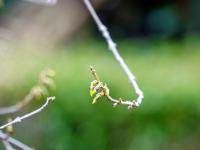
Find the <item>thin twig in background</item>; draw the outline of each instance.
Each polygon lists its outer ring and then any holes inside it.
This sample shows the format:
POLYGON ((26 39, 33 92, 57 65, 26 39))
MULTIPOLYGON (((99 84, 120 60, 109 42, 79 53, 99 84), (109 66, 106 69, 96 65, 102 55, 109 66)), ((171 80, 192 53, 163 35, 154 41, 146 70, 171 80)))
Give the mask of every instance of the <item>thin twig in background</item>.
POLYGON ((0 130, 0 137, 2 140, 3 141, 7 141, 7 142, 20 148, 23 150, 32 150, 34 149, 30 147, 15 139, 4 133, 0 130))
MULTIPOLYGON (((27 96, 16 104, 11 106, 5 107, 1 107, 0 110, 0 115, 11 114, 9 113, 14 113, 20 110, 25 106, 35 99, 40 99, 45 96, 46 97, 50 88, 55 88, 55 86, 53 78, 55 76, 55 72, 51 69, 44 69, 40 74, 39 79, 37 83, 30 91, 27 96)), ((24 150, 33 150, 33 149, 19 141, 15 139, 10 137, 9 134, 12 134, 13 132, 12 124, 19 122, 23 121, 22 120, 27 118, 41 111, 48 105, 49 101, 51 101, 55 99, 55 97, 48 97, 45 104, 44 104, 38 109, 21 117, 17 117, 15 120, 9 119, 8 123, 0 127, 0 128, 1 129, 6 128, 8 134, 3 133, 1 130, 0 131, 0 137, 6 149, 12 150, 12 145, 14 145, 24 150)))
POLYGON ((26 114, 25 115, 20 117, 16 117, 13 121, 10 122, 5 124, 6 125, 1 126, 0 129, 1 130, 13 124, 20 122, 25 119, 30 117, 42 111, 49 103, 49 102, 54 100, 56 98, 54 97, 48 97, 46 101, 41 107, 34 111, 30 113, 26 114))
POLYGON ((31 94, 30 94, 26 96, 23 100, 16 104, 11 106, 5 107, 0 108, 0 115, 9 114, 10 113, 14 113, 20 110, 34 99, 34 96, 31 94))
POLYGON ((45 95, 47 93, 47 89, 45 88, 50 88, 54 87, 54 82, 52 78, 55 76, 55 72, 51 69, 44 69, 40 74, 40 75, 39 79, 37 83, 23 99, 16 104, 12 105, 13 106, 0 107, 0 115, 11 114, 9 113, 14 113, 21 110, 21 109, 35 99, 35 98, 40 97, 42 96, 40 95, 45 95))
POLYGON ((122 103, 122 100, 113 99, 112 97, 109 97, 110 100, 116 104, 121 104, 125 103, 129 105, 128 108, 137 107, 139 107, 142 102, 142 101, 144 97, 143 92, 139 87, 136 81, 135 77, 119 53, 117 49, 117 47, 116 43, 114 43, 106 27, 101 21, 96 12, 91 4, 89 0, 84 0, 84 2, 86 6, 89 11, 95 22, 98 27, 99 31, 101 32, 107 43, 109 48, 113 54, 115 58, 119 63, 126 74, 127 75, 130 82, 130 83, 135 90, 135 91, 137 95, 138 96, 136 100, 130 101, 126 101, 122 103))
MULTIPOLYGON (((54 77, 54 72, 51 70, 47 70, 47 73, 43 74, 41 74, 40 79, 37 85, 32 88, 28 95, 23 98, 25 99, 23 99, 16 104, 11 106, 5 107, 1 107, 0 110, 0 115, 11 114, 9 113, 14 113, 20 110, 34 99, 40 97, 44 96, 48 92, 47 88, 50 87, 54 86, 54 82, 51 78, 53 75, 54 77)), ((11 146, 14 145, 23 150, 33 150, 33 149, 19 141, 11 137, 7 134, 3 133, 1 130, 2 129, 6 128, 10 130, 12 127, 11 125, 21 121, 38 113, 44 109, 49 103, 49 102, 54 100, 56 98, 54 97, 48 97, 45 103, 38 109, 32 112, 20 117, 18 117, 6 124, 0 127, 0 139, 1 139, 3 144, 4 144, 6 150, 14 150, 16 149, 11 146)), ((52 6, 56 4, 58 0, 24 0, 22 1, 31 2, 37 4, 52 6)))
POLYGON ((7 150, 15 150, 10 144, 8 141, 4 140, 2 140, 2 142, 4 145, 6 149, 7 150))
POLYGON ((56 5, 58 0, 24 0, 22 1, 29 2, 42 5, 50 5, 51 6, 56 5))

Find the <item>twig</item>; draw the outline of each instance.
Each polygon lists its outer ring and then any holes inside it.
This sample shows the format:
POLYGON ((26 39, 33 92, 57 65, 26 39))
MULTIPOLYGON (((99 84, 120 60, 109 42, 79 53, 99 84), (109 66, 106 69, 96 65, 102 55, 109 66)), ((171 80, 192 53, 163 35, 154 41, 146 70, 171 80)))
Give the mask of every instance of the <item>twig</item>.
POLYGON ((57 4, 57 1, 59 0, 22 0, 24 1, 33 3, 37 4, 48 5, 52 5, 50 6, 57 4))
MULTIPOLYGON (((96 12, 91 4, 89 0, 84 0, 84 2, 86 6, 94 20, 100 32, 101 32, 107 43, 109 48, 113 54, 115 58, 119 63, 126 74, 127 75, 130 82, 130 83, 135 90, 135 91, 137 95, 138 96, 136 100, 123 102, 129 105, 129 108, 135 107, 139 107, 142 102, 142 101, 144 97, 142 90, 139 87, 135 79, 135 76, 133 74, 130 70, 126 63, 125 63, 123 59, 120 55, 117 49, 117 47, 116 43, 114 43, 111 37, 109 32, 106 27, 101 21, 96 12)), ((116 100, 110 97, 109 98, 111 101, 119 103, 119 100, 116 100)))
POLYGON ((14 113, 20 110, 25 106, 31 102, 33 100, 38 97, 41 97, 41 95, 45 95, 47 91, 44 90, 47 88, 55 87, 54 86, 54 82, 52 78, 55 76, 55 72, 53 70, 49 69, 44 69, 40 74, 40 75, 39 79, 37 83, 24 98, 16 104, 12 105, 13 106, 0 107, 0 115, 11 114, 9 113, 14 113))
POLYGON ((8 141, 4 140, 2 140, 2 142, 4 145, 6 149, 7 150, 15 150, 10 144, 8 141))
POLYGON ((10 113, 14 113, 18 111, 29 103, 34 99, 34 96, 32 94, 28 94, 24 99, 16 104, 11 106, 5 107, 0 108, 0 115, 9 114, 10 113))
POLYGON ((56 98, 54 97, 48 97, 46 101, 41 107, 34 111, 23 116, 19 117, 17 117, 12 121, 0 127, 0 130, 5 128, 10 125, 20 122, 25 119, 40 112, 41 111, 49 104, 49 102, 54 100, 56 98))
POLYGON ((0 132, 0 137, 2 140, 3 141, 9 142, 10 143, 22 149, 23 150, 34 150, 32 148, 15 139, 9 136, 1 131, 0 132))

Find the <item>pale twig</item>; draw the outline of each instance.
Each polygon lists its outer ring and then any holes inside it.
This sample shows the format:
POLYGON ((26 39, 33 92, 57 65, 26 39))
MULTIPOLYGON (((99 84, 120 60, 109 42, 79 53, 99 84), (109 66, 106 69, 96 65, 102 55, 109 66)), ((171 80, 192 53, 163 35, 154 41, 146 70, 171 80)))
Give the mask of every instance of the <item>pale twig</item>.
MULTIPOLYGON (((84 2, 86 6, 97 25, 100 32, 101 32, 107 43, 109 48, 113 54, 115 58, 119 63, 126 74, 127 75, 130 82, 130 83, 135 90, 135 91, 137 95, 138 96, 136 100, 130 101, 126 101, 125 103, 129 105, 129 108, 135 107, 139 107, 142 102, 142 101, 144 97, 142 90, 139 87, 136 81, 135 77, 131 71, 130 70, 126 63, 125 63, 123 59, 120 55, 117 49, 117 47, 116 43, 114 43, 106 27, 101 21, 96 12, 91 4, 89 0, 84 0, 84 2)), ((109 99, 114 102, 115 100, 117 103, 117 104, 121 101, 110 98, 109 99)))
POLYGON ((22 0, 24 1, 33 3, 37 4, 48 5, 52 5, 50 6, 57 4, 57 1, 59 0, 22 0))
POLYGON ((41 111, 49 104, 49 102, 54 100, 56 98, 54 97, 48 97, 46 101, 41 107, 34 111, 23 116, 19 117, 17 117, 12 121, 0 127, 0 130, 5 128, 10 125, 20 122, 25 119, 40 112, 41 111))
POLYGON ((4 145, 6 149, 7 150, 15 150, 10 144, 8 141, 4 140, 2 140, 2 142, 4 145))
POLYGON ((44 86, 50 88, 54 86, 54 82, 52 78, 53 76, 54 78, 55 74, 53 70, 49 69, 46 69, 40 73, 40 75, 39 79, 37 83, 23 99, 16 104, 12 105, 13 106, 0 107, 0 115, 11 114, 9 113, 14 113, 20 110, 25 106, 30 103, 30 102, 38 97, 41 97, 41 95, 45 95, 46 93, 44 86))
POLYGON ((13 145, 14 145, 22 149, 23 150, 32 150, 34 149, 30 147, 15 139, 6 134, 1 131, 0 132, 0 139, 1 137, 2 141, 6 141, 12 144, 13 145))
POLYGON ((29 103, 34 99, 34 95, 30 94, 28 94, 23 100, 14 105, 6 107, 1 107, 0 110, 0 115, 9 114, 10 113, 14 113, 18 111, 29 103))

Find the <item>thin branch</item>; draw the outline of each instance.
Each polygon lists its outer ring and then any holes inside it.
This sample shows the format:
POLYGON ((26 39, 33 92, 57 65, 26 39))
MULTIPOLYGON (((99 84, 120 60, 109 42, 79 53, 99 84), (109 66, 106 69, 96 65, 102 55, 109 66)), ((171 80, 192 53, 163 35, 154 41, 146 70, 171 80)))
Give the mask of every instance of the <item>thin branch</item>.
POLYGON ((16 104, 11 106, 5 107, 0 108, 0 115, 9 114, 10 113, 14 113, 18 111, 28 104, 29 103, 34 99, 34 96, 32 94, 28 94, 24 99, 16 104))
POLYGON ((22 149, 23 150, 34 150, 32 148, 15 139, 9 136, 1 131, 0 132, 0 139, 1 137, 2 141, 6 141, 22 149))
POLYGON ((51 6, 57 4, 57 1, 59 0, 22 0, 24 1, 34 3, 36 4, 49 5, 51 6))
POLYGON ((6 149, 7 150, 15 150, 10 144, 8 141, 4 140, 2 140, 2 142, 4 145, 6 149))
POLYGON ((30 113, 23 115, 25 116, 17 117, 12 121, 0 127, 0 130, 5 128, 10 125, 20 122, 25 119, 38 113, 42 111, 49 103, 49 102, 54 100, 56 98, 54 97, 48 97, 46 101, 41 107, 34 111, 30 113))
MULTIPOLYGON (((129 104, 129 108, 135 107, 139 107, 142 102, 142 101, 144 97, 142 90, 139 87, 136 81, 135 77, 131 71, 130 70, 126 63, 125 63, 123 59, 120 55, 117 49, 117 47, 116 43, 114 43, 106 27, 101 21, 96 12, 91 4, 89 0, 84 0, 84 2, 86 6, 89 11, 95 22, 98 27, 99 31, 103 34, 102 35, 105 39, 107 43, 109 48, 113 54, 115 58, 119 63, 126 74, 127 75, 130 82, 130 83, 135 90, 136 93, 138 97, 136 98, 138 99, 131 101, 125 103, 127 103, 129 104)), ((111 102, 112 101, 115 99, 112 99, 110 98, 111 102)), ((114 101, 120 102, 119 100, 116 100, 114 101)))
POLYGON ((50 88, 54 87, 54 83, 53 79, 52 79, 55 75, 54 71, 50 69, 44 69, 40 74, 40 76, 37 83, 24 98, 16 104, 12 105, 13 106, 0 107, 0 115, 11 114, 9 113, 14 113, 20 110, 25 106, 31 102, 33 100, 38 97, 41 97, 41 95, 45 95, 47 92, 45 88, 44 87, 50 88))

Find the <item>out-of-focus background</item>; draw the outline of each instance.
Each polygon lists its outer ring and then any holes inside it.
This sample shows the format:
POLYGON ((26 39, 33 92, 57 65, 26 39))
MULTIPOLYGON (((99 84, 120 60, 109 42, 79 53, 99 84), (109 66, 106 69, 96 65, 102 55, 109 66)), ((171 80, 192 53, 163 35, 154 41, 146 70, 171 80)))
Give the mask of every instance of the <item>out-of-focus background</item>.
MULTIPOLYGON (((49 107, 39 114, 13 126, 15 131, 14 137, 39 150, 86 150, 90 149, 101 150, 135 150, 186 150, 190 149, 197 150, 200 146, 200 72, 200 18, 200 0, 96 0, 92 1, 99 15, 110 31, 114 39, 118 44, 119 51, 136 76, 139 84, 144 93, 145 98, 140 108, 128 111, 126 106, 119 106, 115 108, 103 98, 95 105, 91 104, 92 100, 89 94, 89 84, 93 79, 89 71, 90 64, 96 67, 99 77, 108 84, 112 96, 118 98, 132 99, 136 97, 133 90, 129 84, 126 76, 109 50, 104 40, 98 31, 82 0, 58 0, 57 5, 43 4, 38 0, 33 3, 22 0, 1 0, 0 17, 0 106, 7 106, 20 101, 37 81, 39 73, 45 68, 50 67, 56 71, 55 83, 57 88, 49 93, 57 98, 49 107)), ((45 100, 38 100, 33 102, 16 114, 0 116, 1 125, 5 123, 8 117, 14 117, 31 111, 39 107, 45 100)))

